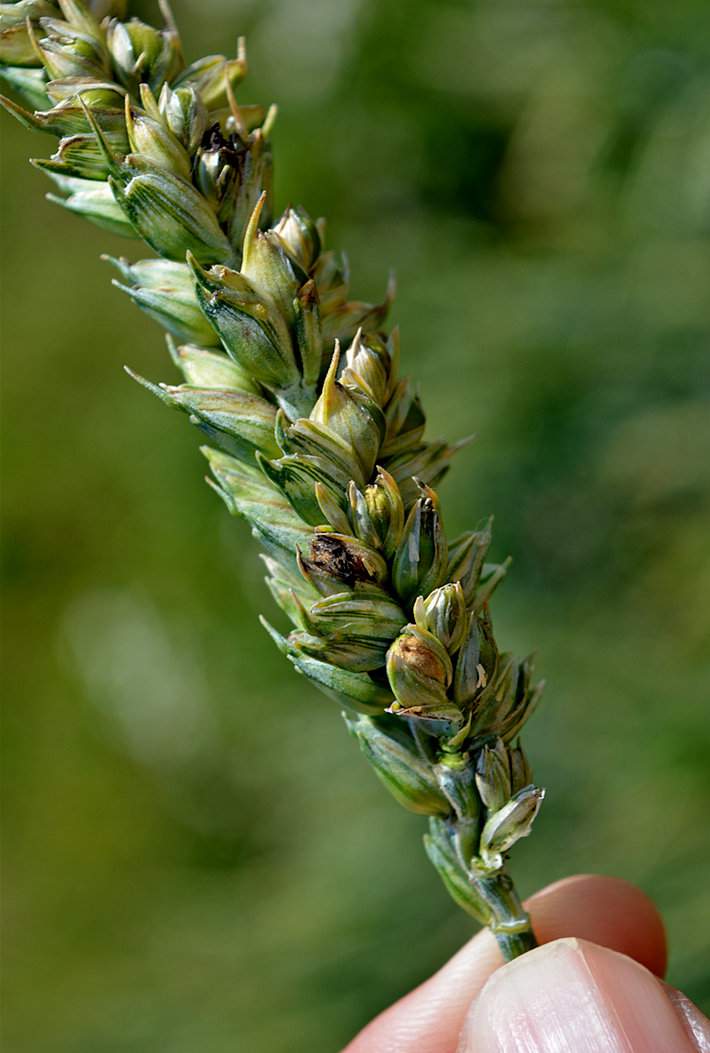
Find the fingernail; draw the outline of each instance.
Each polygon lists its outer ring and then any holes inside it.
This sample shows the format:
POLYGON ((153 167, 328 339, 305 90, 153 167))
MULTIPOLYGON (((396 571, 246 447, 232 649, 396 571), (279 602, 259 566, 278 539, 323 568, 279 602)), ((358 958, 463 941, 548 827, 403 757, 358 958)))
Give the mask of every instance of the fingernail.
POLYGON ((681 992, 667 985, 664 985, 666 993, 682 1021, 692 1045, 697 1053, 710 1053, 710 1020, 681 992))
POLYGON ((560 939, 522 956, 493 974, 472 1007, 464 1029, 459 1053, 603 1053, 689 1053, 693 1050, 686 1031, 659 981, 645 968, 621 954, 575 939, 560 939))

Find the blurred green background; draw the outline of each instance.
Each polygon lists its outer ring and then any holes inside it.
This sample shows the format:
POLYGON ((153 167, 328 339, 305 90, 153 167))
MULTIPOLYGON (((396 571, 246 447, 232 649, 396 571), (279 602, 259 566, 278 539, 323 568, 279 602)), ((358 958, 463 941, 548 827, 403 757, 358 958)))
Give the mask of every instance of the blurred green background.
MULTIPOLYGON (((420 379, 432 435, 478 433, 443 487, 452 534, 496 512, 496 556, 514 555, 514 571, 494 604, 500 639, 520 653, 535 649, 549 688, 525 741, 548 797, 534 835, 516 849, 513 869, 524 892, 578 870, 616 874, 641 884, 666 914, 671 942, 670 980, 708 1009, 710 742, 707 715, 710 621, 710 7, 701 1, 411 0, 176 0, 189 56, 233 48, 236 33, 247 33, 253 72, 239 98, 281 103, 276 136, 278 198, 329 216, 331 243, 348 247, 357 295, 376 297, 394 266, 406 367, 420 379)), ((173 379, 159 330, 114 289, 98 254, 138 251, 44 202, 47 183, 25 160, 52 145, 3 120, 3 218, 5 695, 3 776, 5 1037, 13 1053, 263 1053, 332 1053, 378 1010, 433 971, 473 929, 448 899, 420 849, 421 821, 400 811, 369 773, 332 705, 295 677, 256 623, 259 611, 274 615, 250 535, 205 487, 197 434, 126 380, 123 362, 154 379, 173 379)))

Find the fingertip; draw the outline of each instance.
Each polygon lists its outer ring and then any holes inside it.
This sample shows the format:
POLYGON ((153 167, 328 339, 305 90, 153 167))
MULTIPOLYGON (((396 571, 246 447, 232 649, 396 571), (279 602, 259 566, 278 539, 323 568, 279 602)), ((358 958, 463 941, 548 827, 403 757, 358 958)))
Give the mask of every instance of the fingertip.
MULTIPOLYGON (((620 879, 596 875, 580 875, 558 881, 532 896, 526 903, 538 942, 542 945, 568 936, 598 944, 634 959, 658 976, 663 976, 666 963, 666 943, 664 927, 656 907, 641 890, 620 879)), ((348 1048, 347 1053, 445 1053, 456 1047, 456 1040, 469 1008, 490 975, 504 964, 496 942, 486 929, 472 939, 437 973, 371 1023, 348 1048)))
POLYGON ((667 945, 664 924, 654 903, 641 889, 619 878, 590 874, 583 874, 563 879, 550 885, 530 898, 526 905, 532 916, 534 928, 539 944, 563 937, 571 936, 590 941, 631 957, 661 978, 665 973, 667 962, 667 945))
POLYGON ((576 938, 562 938, 542 946, 513 961, 493 974, 472 1006, 461 1035, 460 1053, 551 1053, 562 1050, 592 1049, 615 1053, 691 1053, 693 1043, 658 979, 651 972, 625 955, 576 938))

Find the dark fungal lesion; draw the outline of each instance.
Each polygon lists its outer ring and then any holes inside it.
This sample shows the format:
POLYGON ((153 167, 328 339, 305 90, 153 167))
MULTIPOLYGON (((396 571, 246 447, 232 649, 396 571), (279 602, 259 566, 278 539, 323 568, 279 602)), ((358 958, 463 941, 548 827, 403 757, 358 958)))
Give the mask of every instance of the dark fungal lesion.
POLYGON ((315 535, 311 544, 310 557, 310 564, 318 570, 325 573, 351 587, 358 581, 367 582, 375 580, 371 571, 367 566, 361 555, 355 552, 338 537, 325 533, 315 535))
POLYGON ((244 160, 248 150, 240 137, 237 133, 231 133, 227 136, 224 135, 219 123, 214 123, 204 131, 200 145, 201 150, 196 157, 196 163, 201 155, 212 154, 217 156, 219 167, 223 168, 227 166, 239 172, 243 166, 244 160))

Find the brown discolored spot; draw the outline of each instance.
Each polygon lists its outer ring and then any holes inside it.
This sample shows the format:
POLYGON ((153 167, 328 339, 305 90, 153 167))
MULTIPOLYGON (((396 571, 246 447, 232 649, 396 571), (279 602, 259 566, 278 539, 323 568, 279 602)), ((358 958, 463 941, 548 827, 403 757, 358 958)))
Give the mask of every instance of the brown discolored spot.
POLYGON ((338 537, 328 534, 317 534, 311 544, 311 565, 349 586, 353 586, 358 581, 376 581, 375 574, 367 565, 361 554, 354 547, 350 546, 338 537))
POLYGON ((317 288, 313 280, 309 279, 299 290, 297 294, 298 298, 302 305, 307 306, 311 306, 318 302, 317 288))
POLYGON ((414 665, 420 674, 432 680, 445 683, 446 677, 446 672, 439 658, 425 643, 413 636, 401 636, 398 642, 398 647, 400 654, 408 664, 414 665))

